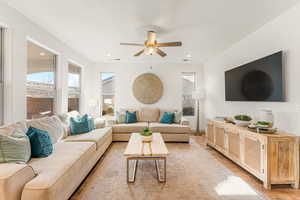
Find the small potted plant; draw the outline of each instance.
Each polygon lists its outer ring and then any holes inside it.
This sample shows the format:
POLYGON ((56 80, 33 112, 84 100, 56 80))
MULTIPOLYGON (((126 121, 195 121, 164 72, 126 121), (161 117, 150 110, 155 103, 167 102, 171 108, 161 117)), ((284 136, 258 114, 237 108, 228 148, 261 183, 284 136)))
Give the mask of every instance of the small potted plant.
POLYGON ((236 115, 234 118, 234 120, 235 124, 239 126, 244 126, 242 127, 250 125, 251 123, 252 118, 250 116, 244 115, 236 115))
POLYGON ((142 141, 145 142, 151 142, 152 140, 152 131, 147 128, 145 129, 144 130, 144 131, 140 133, 142 137, 142 141))

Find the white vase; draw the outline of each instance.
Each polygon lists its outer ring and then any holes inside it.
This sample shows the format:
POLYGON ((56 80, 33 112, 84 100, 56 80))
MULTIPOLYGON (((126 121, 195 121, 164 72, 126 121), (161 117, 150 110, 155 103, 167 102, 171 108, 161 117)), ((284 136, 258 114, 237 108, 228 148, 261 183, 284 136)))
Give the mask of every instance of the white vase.
POLYGON ((261 111, 260 109, 259 117, 259 121, 263 121, 271 123, 273 126, 274 122, 274 116, 272 112, 272 110, 266 109, 262 109, 261 111))

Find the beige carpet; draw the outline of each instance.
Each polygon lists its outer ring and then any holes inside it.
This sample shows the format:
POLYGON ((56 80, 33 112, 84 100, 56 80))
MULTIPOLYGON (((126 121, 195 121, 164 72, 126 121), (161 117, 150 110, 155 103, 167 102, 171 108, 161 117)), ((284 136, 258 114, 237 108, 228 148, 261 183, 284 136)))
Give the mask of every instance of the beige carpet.
POLYGON ((220 200, 256 200, 265 198, 244 181, 233 173, 209 154, 205 148, 197 143, 192 139, 190 144, 178 143, 167 143, 170 154, 167 161, 167 183, 158 183, 155 168, 154 161, 140 161, 137 173, 137 178, 135 183, 127 184, 126 179, 126 162, 123 153, 126 147, 127 143, 113 143, 103 159, 92 172, 71 199, 74 200, 150 200, 220 200))

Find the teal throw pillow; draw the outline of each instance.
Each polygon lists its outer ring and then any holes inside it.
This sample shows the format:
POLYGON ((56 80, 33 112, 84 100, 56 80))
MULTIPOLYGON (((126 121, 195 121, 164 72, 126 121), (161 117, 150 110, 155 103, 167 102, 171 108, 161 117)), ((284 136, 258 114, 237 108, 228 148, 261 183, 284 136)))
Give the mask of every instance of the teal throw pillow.
POLYGON ((75 118, 71 117, 70 120, 70 129, 71 135, 76 135, 85 133, 89 132, 91 127, 91 123, 87 114, 81 117, 79 116, 75 118))
POLYGON ((90 131, 94 130, 95 129, 95 125, 94 118, 93 119, 90 115, 88 118, 89 130, 90 131))
POLYGON ((137 121, 136 111, 134 112, 132 112, 126 111, 125 122, 125 123, 129 124, 127 123, 136 123, 137 121))
POLYGON ((46 131, 32 127, 30 126, 26 134, 29 138, 31 146, 31 157, 34 158, 38 158, 47 157, 52 154, 53 150, 53 145, 50 137, 47 131, 46 131))
POLYGON ((160 123, 168 124, 172 124, 174 121, 174 115, 176 114, 172 113, 168 113, 166 111, 160 121, 160 123))
POLYGON ((0 134, 0 163, 26 163, 30 160, 31 154, 31 148, 29 139, 27 135, 21 130, 22 129, 16 128, 10 136, 0 134))

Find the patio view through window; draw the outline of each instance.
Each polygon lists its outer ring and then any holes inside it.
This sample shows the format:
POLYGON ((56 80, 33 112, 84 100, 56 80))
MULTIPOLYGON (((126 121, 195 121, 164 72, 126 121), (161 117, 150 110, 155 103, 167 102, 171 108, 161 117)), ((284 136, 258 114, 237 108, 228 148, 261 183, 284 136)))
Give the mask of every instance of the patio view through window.
POLYGON ((194 92, 195 88, 195 72, 183 72, 182 75, 182 87, 183 85, 182 92, 182 97, 183 115, 186 116, 194 116, 195 114, 195 101, 192 97, 192 93, 194 92))
POLYGON ((77 66, 73 64, 69 64, 68 69, 69 67, 68 80, 68 112, 73 111, 73 110, 80 111, 80 105, 81 87, 81 67, 77 66))
POLYGON ((39 118, 41 117, 53 115, 55 107, 56 93, 56 55, 28 41, 28 49, 27 72, 27 84, 26 82, 27 90, 26 96, 27 98, 27 119, 39 118))
POLYGON ((102 116, 112 116, 114 115, 115 103, 115 74, 113 73, 101 73, 102 92, 102 116))
POLYGON ((0 26, 0 125, 3 125, 4 108, 3 101, 4 103, 4 86, 3 77, 4 79, 3 70, 3 64, 4 48, 3 44, 4 42, 4 31, 0 26))

